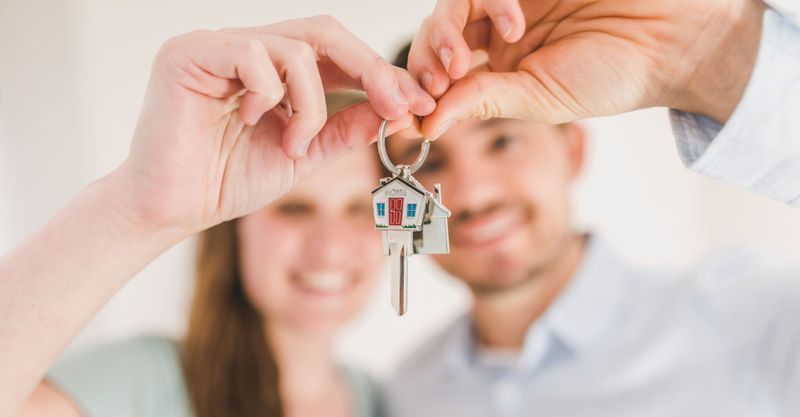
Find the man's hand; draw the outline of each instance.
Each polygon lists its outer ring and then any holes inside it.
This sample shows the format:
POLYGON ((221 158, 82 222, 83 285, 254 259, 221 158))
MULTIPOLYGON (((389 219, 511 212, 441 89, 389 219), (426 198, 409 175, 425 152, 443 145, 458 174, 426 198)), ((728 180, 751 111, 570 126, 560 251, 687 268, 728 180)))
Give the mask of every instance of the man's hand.
POLYGON ((757 0, 667 0, 439 0, 433 13, 423 24, 412 46, 409 58, 409 70, 438 101, 437 110, 423 120, 422 131, 429 137, 439 137, 454 121, 472 117, 484 118, 503 117, 529 119, 550 123, 559 123, 590 117, 616 114, 647 107, 664 106, 704 114, 723 122, 729 118, 743 94, 751 75, 758 49, 764 5, 757 0), (483 50, 489 54, 484 65, 469 73, 475 50, 483 50))
POLYGON ((428 115, 435 106, 433 99, 404 71, 390 65, 331 17, 314 17, 255 28, 192 32, 170 40, 163 46, 154 63, 149 87, 128 159, 111 177, 118 193, 125 196, 118 209, 145 228, 170 228, 188 234, 249 213, 277 198, 312 170, 356 147, 364 146, 375 139, 381 118, 393 120, 394 129, 411 123, 411 114, 428 115), (324 91, 351 87, 366 91, 369 101, 349 108, 327 119, 324 91))

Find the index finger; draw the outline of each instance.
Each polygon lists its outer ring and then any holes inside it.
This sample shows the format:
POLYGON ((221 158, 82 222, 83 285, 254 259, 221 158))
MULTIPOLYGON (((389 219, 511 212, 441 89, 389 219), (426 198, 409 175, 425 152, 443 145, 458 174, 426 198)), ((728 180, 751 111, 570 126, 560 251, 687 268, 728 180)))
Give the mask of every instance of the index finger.
POLYGON ((421 89, 412 93, 402 87, 410 83, 417 84, 406 71, 399 72, 365 43, 346 29, 335 19, 329 16, 318 16, 316 17, 283 22, 256 29, 307 42, 315 49, 320 56, 326 57, 351 78, 359 82, 366 93, 376 113, 382 117, 391 120, 403 118, 405 114, 416 109, 431 108, 434 99, 421 89))

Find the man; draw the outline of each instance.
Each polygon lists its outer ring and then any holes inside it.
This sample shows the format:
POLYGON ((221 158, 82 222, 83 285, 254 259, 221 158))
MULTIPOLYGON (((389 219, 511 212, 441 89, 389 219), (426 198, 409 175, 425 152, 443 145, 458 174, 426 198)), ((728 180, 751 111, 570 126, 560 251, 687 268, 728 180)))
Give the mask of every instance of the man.
MULTIPOLYGON (((434 257, 439 266, 468 285, 474 301, 472 310, 432 339, 400 366, 389 388, 389 403, 394 417, 473 416, 800 416, 800 283, 797 270, 765 264, 746 254, 728 254, 684 271, 649 271, 632 268, 616 257, 599 236, 583 235, 572 230, 570 189, 584 162, 584 133, 576 124, 552 125, 508 119, 458 121, 433 144, 426 164, 414 176, 424 184, 442 183, 451 212, 451 254, 434 257)), ((388 141, 393 160, 410 162, 418 150, 419 142, 399 139, 388 141)))

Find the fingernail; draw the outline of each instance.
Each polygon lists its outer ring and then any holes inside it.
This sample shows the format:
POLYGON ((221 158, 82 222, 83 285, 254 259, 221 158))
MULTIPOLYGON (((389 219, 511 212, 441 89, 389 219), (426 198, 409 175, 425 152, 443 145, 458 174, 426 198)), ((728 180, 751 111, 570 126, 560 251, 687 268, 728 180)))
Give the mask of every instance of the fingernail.
POLYGON ((456 120, 453 119, 449 119, 441 124, 439 128, 437 130, 435 135, 434 136, 435 139, 440 137, 444 134, 455 124, 456 120))
POLYGON ((402 105, 407 105, 408 101, 403 94, 400 89, 398 85, 396 85, 392 88, 391 95, 392 99, 395 104, 402 105))
POLYGON ((439 56, 444 66, 445 70, 449 72, 449 68, 453 55, 453 50, 448 47, 441 47, 439 50, 439 56))
POLYGON ((427 71, 420 73, 419 77, 419 82, 426 90, 430 91, 432 90, 433 76, 431 72, 427 71))
POLYGON ((506 16, 500 16, 496 18, 495 26, 498 32, 505 40, 510 35, 513 29, 512 22, 510 18, 506 16))
POLYGON ((425 103, 432 106, 432 109, 435 108, 436 102, 422 87, 417 87, 417 94, 422 100, 425 103))
POLYGON ((257 114, 252 114, 243 118, 244 123, 249 126, 254 126, 257 124, 261 117, 261 115, 257 114))
POLYGON ((299 158, 305 156, 307 153, 308 149, 310 145, 311 139, 310 139, 303 141, 298 144, 295 149, 295 157, 299 158))

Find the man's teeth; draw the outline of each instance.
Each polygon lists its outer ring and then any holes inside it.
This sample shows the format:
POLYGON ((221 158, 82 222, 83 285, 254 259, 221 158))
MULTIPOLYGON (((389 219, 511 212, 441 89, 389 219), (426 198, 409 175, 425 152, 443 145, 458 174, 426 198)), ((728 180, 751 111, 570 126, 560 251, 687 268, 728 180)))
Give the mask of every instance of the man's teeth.
POLYGON ((345 290, 349 285, 350 283, 346 275, 342 273, 314 273, 310 274, 303 274, 299 275, 299 283, 303 286, 315 291, 334 292, 345 290))
POLYGON ((479 227, 471 228, 464 238, 471 242, 483 242, 497 239, 513 232, 518 221, 518 216, 512 213, 508 213, 496 217, 491 221, 479 227))

